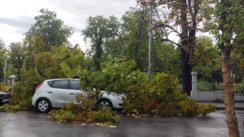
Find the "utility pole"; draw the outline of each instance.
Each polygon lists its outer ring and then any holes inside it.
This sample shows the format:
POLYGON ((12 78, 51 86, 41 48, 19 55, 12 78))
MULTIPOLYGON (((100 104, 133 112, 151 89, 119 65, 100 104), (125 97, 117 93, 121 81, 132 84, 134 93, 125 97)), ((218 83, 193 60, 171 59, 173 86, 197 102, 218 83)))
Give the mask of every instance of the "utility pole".
POLYGON ((4 74, 4 83, 6 83, 6 77, 7 63, 7 55, 4 62, 3 72, 4 74))
POLYGON ((152 15, 153 5, 151 0, 149 3, 149 32, 148 33, 149 37, 149 41, 148 54, 148 76, 152 75, 151 74, 151 53, 152 39, 152 15))

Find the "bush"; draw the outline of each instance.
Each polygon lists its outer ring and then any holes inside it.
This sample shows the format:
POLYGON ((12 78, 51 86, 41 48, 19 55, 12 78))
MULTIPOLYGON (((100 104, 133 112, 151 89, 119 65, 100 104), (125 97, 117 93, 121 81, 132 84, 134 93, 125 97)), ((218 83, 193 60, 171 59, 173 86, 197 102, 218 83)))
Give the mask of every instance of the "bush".
POLYGON ((96 103, 96 99, 98 95, 99 96, 98 92, 92 91, 90 90, 87 94, 87 96, 80 94, 77 95, 77 104, 69 103, 66 104, 63 109, 57 110, 53 110, 48 114, 48 118, 54 121, 61 122, 81 122, 92 123, 96 122, 109 123, 116 123, 120 121, 120 116, 111 110, 109 109, 103 109, 95 111, 94 104, 96 103))
POLYGON ((70 122, 74 120, 76 116, 76 114, 72 111, 64 109, 60 109, 58 110, 53 110, 49 112, 48 117, 50 119, 54 121, 61 122, 70 122))
POLYGON ((0 110, 1 109, 7 112, 17 112, 26 110, 26 108, 18 104, 19 105, 12 105, 6 104, 2 106, 0 106, 0 110))
POLYGON ((197 86, 199 91, 212 91, 216 90, 214 83, 206 81, 200 81, 202 80, 198 81, 198 82, 197 86))
POLYGON ((94 111, 91 111, 87 112, 78 112, 76 115, 75 121, 77 122, 81 122, 92 123, 97 122, 96 119, 95 113, 97 112, 94 111))
POLYGON ((178 101, 178 106, 180 110, 180 115, 183 116, 188 117, 192 117, 198 115, 198 111, 196 110, 198 110, 198 106, 195 101, 191 99, 185 98, 185 99, 180 101, 179 103, 178 101))
POLYGON ((244 93, 244 79, 242 82, 235 85, 234 90, 235 92, 240 93, 244 93))
POLYGON ((38 73, 34 70, 31 70, 27 73, 22 72, 23 78, 26 77, 26 79, 22 81, 16 82, 15 86, 14 84, 13 92, 11 93, 11 97, 8 104, 7 104, 2 108, 6 111, 8 111, 13 112, 30 110, 33 108, 31 103, 32 95, 33 95, 35 91, 35 87, 43 80, 36 74, 38 73))
POLYGON ((150 80, 147 76, 140 72, 136 71, 130 75, 130 84, 127 89, 127 96, 124 102, 125 103, 124 112, 128 115, 134 117, 138 117, 138 115, 145 114, 160 116, 164 117, 181 116, 187 116, 186 117, 199 115, 201 114, 205 116, 207 112, 208 113, 215 109, 206 109, 204 105, 199 105, 193 100, 189 98, 185 94, 180 93, 177 79, 173 76, 169 74, 165 73, 159 73, 150 77, 150 80))
MULTIPOLYGON (((36 53, 31 55, 26 58, 28 59, 23 61, 23 65, 21 69, 20 75, 21 76, 17 75, 18 82, 15 84, 11 98, 9 102, 5 108, 9 108, 6 110, 17 110, 15 111, 29 110, 32 108, 31 99, 35 91, 36 86, 44 80, 44 79, 66 77, 72 77, 80 75, 81 70, 83 70, 84 60, 84 56, 78 48, 71 49, 65 46, 61 46, 57 47, 53 47, 50 51, 44 52, 43 51, 33 52, 36 53)), ((11 74, 15 74, 14 68, 11 73, 11 74)))
POLYGON ((95 120, 98 122, 103 122, 101 123, 108 122, 116 123, 120 122, 120 116, 114 112, 112 111, 108 108, 107 109, 103 109, 95 112, 95 120))
POLYGON ((209 113, 214 111, 215 110, 215 106, 211 104, 206 105, 200 104, 198 106, 197 113, 203 115, 201 116, 205 116, 209 113))
POLYGON ((11 90, 11 86, 10 86, 6 84, 2 84, 1 82, 0 87, 0 91, 10 92, 9 91, 11 90))

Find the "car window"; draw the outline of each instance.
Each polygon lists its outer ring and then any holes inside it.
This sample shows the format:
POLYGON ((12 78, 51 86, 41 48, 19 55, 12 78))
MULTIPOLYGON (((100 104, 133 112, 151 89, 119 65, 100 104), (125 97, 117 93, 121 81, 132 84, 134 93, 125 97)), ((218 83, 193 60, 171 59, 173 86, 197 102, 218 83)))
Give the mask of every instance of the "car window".
POLYGON ((49 86, 52 86, 52 83, 55 81, 49 81, 47 82, 49 86))
POLYGON ((55 80, 57 81, 53 81, 53 84, 52 82, 51 87, 56 88, 63 89, 67 89, 68 87, 68 80, 55 80))
POLYGON ((70 80, 70 89, 79 90, 80 90, 80 84, 78 80, 70 80))

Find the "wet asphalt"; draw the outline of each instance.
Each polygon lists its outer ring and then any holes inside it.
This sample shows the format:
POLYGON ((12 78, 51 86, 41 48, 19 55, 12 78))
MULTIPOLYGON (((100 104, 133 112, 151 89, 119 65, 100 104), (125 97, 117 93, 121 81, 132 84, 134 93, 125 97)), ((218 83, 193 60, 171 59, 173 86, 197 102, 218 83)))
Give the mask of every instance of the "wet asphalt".
MULTIPOLYGON (((33 113, 26 112, 14 113, 10 113, 0 112, 0 137, 227 137, 228 132, 226 126, 224 112, 222 111, 219 111, 212 113, 207 117, 183 118, 166 118, 146 117, 139 119, 135 119, 122 116, 121 122, 114 128, 103 127, 90 124, 86 125, 70 123, 65 123, 59 124, 55 122, 49 121, 47 118, 47 114, 33 113)), ((241 137, 244 137, 244 127, 243 123, 244 119, 244 111, 238 109, 237 114, 239 126, 241 137)))

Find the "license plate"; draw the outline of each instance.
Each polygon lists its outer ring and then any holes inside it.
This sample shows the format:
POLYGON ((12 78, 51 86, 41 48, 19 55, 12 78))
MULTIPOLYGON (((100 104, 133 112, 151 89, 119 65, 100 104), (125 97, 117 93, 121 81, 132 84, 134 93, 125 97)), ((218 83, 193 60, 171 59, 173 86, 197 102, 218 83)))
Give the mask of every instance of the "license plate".
POLYGON ((7 102, 9 100, 7 99, 3 99, 2 102, 3 103, 7 102))

